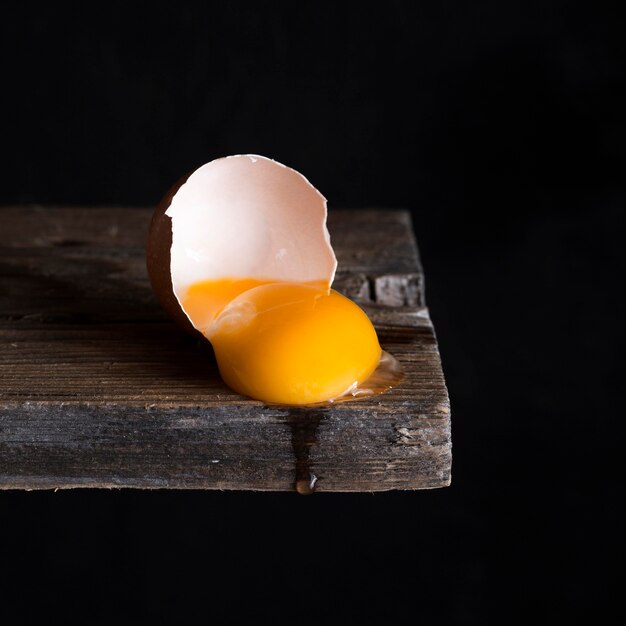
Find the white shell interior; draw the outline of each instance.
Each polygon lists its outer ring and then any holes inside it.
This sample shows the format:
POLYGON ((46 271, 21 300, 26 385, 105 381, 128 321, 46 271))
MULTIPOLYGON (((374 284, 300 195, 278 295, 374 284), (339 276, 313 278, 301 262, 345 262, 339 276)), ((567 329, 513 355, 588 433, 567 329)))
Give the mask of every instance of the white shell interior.
POLYGON ((177 191, 166 213, 172 220, 171 275, 174 293, 180 304, 189 286, 199 281, 227 278, 251 278, 298 282, 321 281, 331 287, 337 264, 326 225, 327 210, 326 200, 300 173, 268 158, 257 155, 238 155, 214 160, 198 168, 177 191))

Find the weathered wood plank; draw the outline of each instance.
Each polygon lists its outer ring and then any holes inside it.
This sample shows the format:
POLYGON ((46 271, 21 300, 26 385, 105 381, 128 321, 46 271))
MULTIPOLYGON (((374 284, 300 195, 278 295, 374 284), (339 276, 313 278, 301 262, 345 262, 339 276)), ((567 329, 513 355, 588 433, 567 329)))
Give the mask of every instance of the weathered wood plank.
POLYGON ((422 272, 408 214, 401 211, 338 211, 330 213, 329 228, 340 265, 335 287, 359 301, 376 324, 383 347, 401 360, 406 377, 399 387, 381 396, 309 410, 270 407, 234 394, 221 382, 209 344, 182 334, 160 311, 149 288, 143 259, 150 210, 6 207, 1 209, 0 265, 0 488, 115 487, 289 490, 316 477, 316 491, 367 491, 440 487, 449 484, 451 456, 449 404, 433 330, 424 304, 422 272))

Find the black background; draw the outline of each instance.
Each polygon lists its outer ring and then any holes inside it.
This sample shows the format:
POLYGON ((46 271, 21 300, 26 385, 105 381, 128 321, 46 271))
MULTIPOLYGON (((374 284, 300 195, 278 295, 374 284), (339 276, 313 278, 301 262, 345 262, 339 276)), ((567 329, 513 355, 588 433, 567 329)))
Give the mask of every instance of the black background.
POLYGON ((4 2, 0 14, 2 204, 153 205, 180 175, 215 157, 249 151, 270 156, 303 172, 328 198, 330 207, 403 206, 411 210, 427 278, 427 298, 437 331, 453 408, 453 486, 430 492, 299 497, 294 494, 98 491, 0 494, 2 608, 12 614, 7 624, 31 623, 32 610, 79 616, 84 624, 225 623, 237 615, 252 623, 359 622, 368 614, 378 623, 471 624, 600 620, 611 607, 623 614, 611 568, 622 563, 623 498, 617 470, 622 452, 622 380, 616 370, 623 347, 624 229, 625 21, 600 3, 537 2, 386 2, 370 7, 354 3, 54 3, 4 2))

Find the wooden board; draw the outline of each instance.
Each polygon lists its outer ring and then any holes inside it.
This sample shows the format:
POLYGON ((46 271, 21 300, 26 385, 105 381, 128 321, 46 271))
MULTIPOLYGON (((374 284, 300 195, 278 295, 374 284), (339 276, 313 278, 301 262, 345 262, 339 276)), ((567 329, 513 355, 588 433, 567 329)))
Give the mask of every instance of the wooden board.
POLYGON ((340 263, 335 287, 358 301, 372 318, 384 349, 398 357, 406 373, 402 384, 384 395, 312 409, 289 409, 269 406, 234 394, 220 380, 210 346, 182 333, 162 314, 149 288, 144 261, 145 240, 151 210, 132 208, 50 208, 0 207, 0 489, 111 487, 283 490, 316 491, 368 491, 443 487, 450 483, 451 452, 449 403, 433 329, 424 300, 422 273, 407 211, 331 211, 328 228, 340 263))

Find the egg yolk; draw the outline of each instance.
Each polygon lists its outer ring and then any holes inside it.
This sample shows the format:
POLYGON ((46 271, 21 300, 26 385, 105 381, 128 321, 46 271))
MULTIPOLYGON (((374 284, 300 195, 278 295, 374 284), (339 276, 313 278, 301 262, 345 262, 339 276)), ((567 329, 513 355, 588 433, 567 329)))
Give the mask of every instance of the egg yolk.
POLYGON ((184 300, 184 307, 196 326, 202 329, 214 348, 222 378, 235 391, 269 403, 300 405, 324 402, 340 397, 367 379, 375 370, 380 360, 381 350, 374 327, 360 307, 334 290, 329 291, 316 284, 269 283, 247 280, 205 281, 190 288, 184 300))

